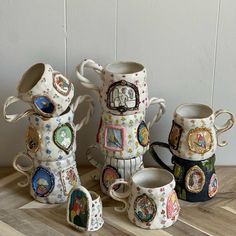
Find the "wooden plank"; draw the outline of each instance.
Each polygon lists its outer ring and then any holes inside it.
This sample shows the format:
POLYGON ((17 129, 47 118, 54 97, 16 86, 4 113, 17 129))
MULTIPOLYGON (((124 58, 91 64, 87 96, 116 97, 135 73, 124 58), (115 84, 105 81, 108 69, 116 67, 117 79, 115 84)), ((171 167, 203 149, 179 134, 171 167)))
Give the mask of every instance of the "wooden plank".
POLYGON ((1 221, 0 222, 0 236, 23 236, 25 235, 16 230, 12 227, 5 223, 1 221))

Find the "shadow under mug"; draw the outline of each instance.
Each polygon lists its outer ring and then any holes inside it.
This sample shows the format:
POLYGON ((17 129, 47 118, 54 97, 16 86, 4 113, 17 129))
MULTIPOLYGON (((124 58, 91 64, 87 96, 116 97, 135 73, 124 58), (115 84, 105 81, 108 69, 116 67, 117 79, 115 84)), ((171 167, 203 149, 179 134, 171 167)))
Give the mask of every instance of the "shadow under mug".
POLYGON ((215 171, 215 153, 209 158, 204 160, 198 161, 193 161, 184 159, 173 155, 172 158, 172 164, 174 164, 173 169, 172 169, 163 162, 155 151, 154 147, 157 146, 166 148, 170 151, 169 145, 165 143, 159 142, 155 142, 150 145, 149 151, 156 162, 162 167, 170 172, 174 174, 176 182, 176 187, 175 189, 177 193, 179 199, 185 200, 191 202, 201 202, 209 200, 213 198, 216 194, 218 190, 218 180, 215 171))
POLYGON ((116 207, 115 210, 119 212, 126 212, 127 210, 129 220, 136 225, 142 228, 149 229, 157 229, 166 228, 174 224, 178 218, 179 214, 180 208, 176 193, 174 189, 175 187, 175 180, 173 175, 169 172, 165 170, 156 168, 145 168, 138 171, 127 181, 123 179, 118 179, 109 187, 109 191, 110 195, 113 199, 125 203, 124 207, 116 207), (128 190, 124 193, 119 193, 113 189, 118 185, 124 185, 128 186, 128 190))
POLYGON ((30 193, 33 198, 38 201, 44 203, 49 203, 53 204, 66 202, 70 190, 74 187, 80 186, 80 180, 78 172, 74 155, 72 155, 65 160, 49 162, 43 161, 38 161, 34 159, 25 152, 21 152, 16 155, 13 161, 13 165, 14 169, 26 176, 27 180, 23 182, 18 183, 18 186, 23 187, 30 186, 30 193), (21 157, 30 162, 27 166, 22 166, 19 162, 21 157))

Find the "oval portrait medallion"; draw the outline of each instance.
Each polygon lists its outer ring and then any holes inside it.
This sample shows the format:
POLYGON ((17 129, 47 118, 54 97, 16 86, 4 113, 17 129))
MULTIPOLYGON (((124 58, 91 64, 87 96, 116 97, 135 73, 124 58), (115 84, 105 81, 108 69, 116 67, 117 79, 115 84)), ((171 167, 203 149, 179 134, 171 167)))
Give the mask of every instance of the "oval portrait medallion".
POLYGON ((61 94, 66 96, 67 95, 68 95, 71 89, 71 82, 65 77, 59 74, 55 74, 53 77, 53 85, 56 90, 61 94))
POLYGON ((41 197, 45 197, 49 195, 53 190, 55 183, 54 175, 46 169, 42 167, 37 167, 37 168, 32 178, 32 187, 37 196, 41 197))
POLYGON ((137 133, 137 137, 140 144, 141 145, 145 147, 146 146, 149 144, 149 132, 147 127, 144 121, 142 121, 138 127, 137 133))
POLYGON ((73 129, 69 123, 66 123, 61 125, 54 131, 53 138, 54 142, 57 146, 68 154, 71 147, 74 141, 74 136, 73 129))
POLYGON ((135 199, 134 204, 134 210, 136 218, 142 222, 150 222, 155 218, 157 210, 156 204, 155 204, 154 200, 149 197, 145 194, 142 194, 135 199))
POLYGON ((177 196, 175 191, 173 191, 168 198, 167 203, 167 216, 168 218, 172 218, 176 216, 176 214, 177 216, 180 210, 180 207, 177 196))
POLYGON ((45 114, 43 115, 49 116, 54 113, 55 109, 55 107, 52 101, 46 96, 36 96, 34 99, 34 104, 36 108, 39 112, 45 114))
POLYGON ((204 186, 205 182, 205 175, 201 168, 198 166, 196 165, 192 167, 187 171, 187 174, 185 178, 185 186, 188 191, 193 193, 197 193, 201 192, 204 186))
MULTIPOLYGON (((108 165, 107 165, 103 171, 102 176, 102 182, 105 188, 108 190, 108 189, 112 183, 114 183, 115 180, 121 178, 121 176, 117 170, 117 169, 112 166, 108 165)), ((120 186, 120 184, 116 185, 115 185, 113 189, 116 190, 118 190, 120 186)))
POLYGON ((29 151, 33 152, 37 152, 38 148, 39 150, 40 140, 40 136, 36 128, 32 125, 30 125, 27 130, 26 135, 26 146, 29 151))
POLYGON ((215 196, 218 190, 218 181, 217 177, 215 173, 214 172, 210 180, 210 182, 208 188, 208 196, 211 198, 215 196))

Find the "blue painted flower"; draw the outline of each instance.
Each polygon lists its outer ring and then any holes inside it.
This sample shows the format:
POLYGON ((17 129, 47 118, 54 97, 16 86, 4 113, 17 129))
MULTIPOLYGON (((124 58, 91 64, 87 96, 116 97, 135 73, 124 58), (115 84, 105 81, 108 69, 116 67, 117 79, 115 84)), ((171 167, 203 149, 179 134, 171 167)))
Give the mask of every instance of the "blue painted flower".
POLYGON ((51 150, 47 149, 46 152, 47 154, 51 154, 51 150))

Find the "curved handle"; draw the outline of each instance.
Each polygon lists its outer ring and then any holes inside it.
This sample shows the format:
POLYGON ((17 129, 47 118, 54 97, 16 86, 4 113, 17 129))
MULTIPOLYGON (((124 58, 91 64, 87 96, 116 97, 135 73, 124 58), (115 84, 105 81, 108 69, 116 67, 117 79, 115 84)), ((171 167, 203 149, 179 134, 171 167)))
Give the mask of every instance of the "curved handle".
POLYGON ((95 91, 99 94, 100 94, 100 88, 96 85, 86 78, 84 76, 84 68, 90 68, 92 69, 99 74, 101 79, 103 80, 103 75, 102 77, 103 71, 103 67, 100 65, 99 65, 92 60, 91 59, 87 59, 85 60, 77 66, 76 70, 76 74, 78 78, 83 86, 89 89, 91 89, 95 91))
POLYGON ((73 112, 75 112, 79 104, 83 104, 81 103, 86 102, 88 103, 88 108, 87 112, 85 116, 75 127, 76 132, 80 130, 82 127, 88 123, 90 119, 94 112, 94 103, 92 97, 88 95, 82 95, 84 96, 80 96, 76 99, 75 103, 70 106, 73 112))
POLYGON ((87 159, 91 165, 92 165, 97 168, 102 168, 103 166, 103 165, 94 159, 92 155, 92 149, 99 149, 98 145, 97 144, 89 146, 86 152, 86 155, 87 159))
POLYGON ((159 121, 163 114, 165 113, 166 109, 166 104, 164 99, 155 97, 153 97, 149 100, 149 104, 148 108, 151 105, 157 105, 159 108, 158 112, 155 115, 152 120, 153 121, 148 122, 147 125, 148 129, 150 129, 155 123, 159 121))
POLYGON ((130 186, 128 182, 121 178, 122 179, 117 179, 110 185, 108 190, 110 197, 117 201, 123 202, 124 203, 124 207, 114 207, 115 211, 120 212, 125 212, 127 210, 128 206, 128 199, 127 199, 130 194, 130 186), (127 191, 123 193, 119 193, 114 190, 114 186, 119 184, 123 184, 128 186, 127 191))
POLYGON ((150 146, 149 151, 152 156, 157 163, 163 168, 167 170, 172 173, 172 171, 160 158, 155 151, 154 146, 158 146, 166 148, 169 150, 170 150, 169 145, 165 143, 159 142, 153 142, 150 146))
POLYGON ((30 115, 34 114, 36 112, 32 109, 29 109, 22 113, 14 114, 10 115, 9 116, 6 112, 7 107, 14 103, 19 102, 17 101, 21 101, 21 99, 18 99, 20 98, 13 96, 9 96, 11 97, 8 97, 4 104, 3 111, 4 119, 8 122, 15 122, 21 119, 30 115))
POLYGON ((223 126, 216 126, 214 123, 215 130, 216 128, 217 144, 218 146, 222 147, 228 144, 228 143, 229 142, 225 141, 220 142, 219 139, 219 135, 230 129, 233 125, 235 120, 234 121, 234 117, 232 113, 226 110, 223 110, 221 109, 217 111, 216 110, 215 115, 216 119, 219 115, 224 114, 228 114, 230 117, 225 123, 223 126))
POLYGON ((21 173, 27 177, 27 180, 24 182, 20 182, 19 181, 18 186, 22 187, 26 187, 30 182, 31 177, 31 173, 33 169, 33 161, 31 157, 26 153, 25 152, 21 152, 19 153, 14 157, 13 161, 13 165, 14 169, 21 173), (20 157, 24 157, 29 160, 31 161, 32 165, 31 165, 27 167, 22 166, 19 164, 17 162, 20 157))

